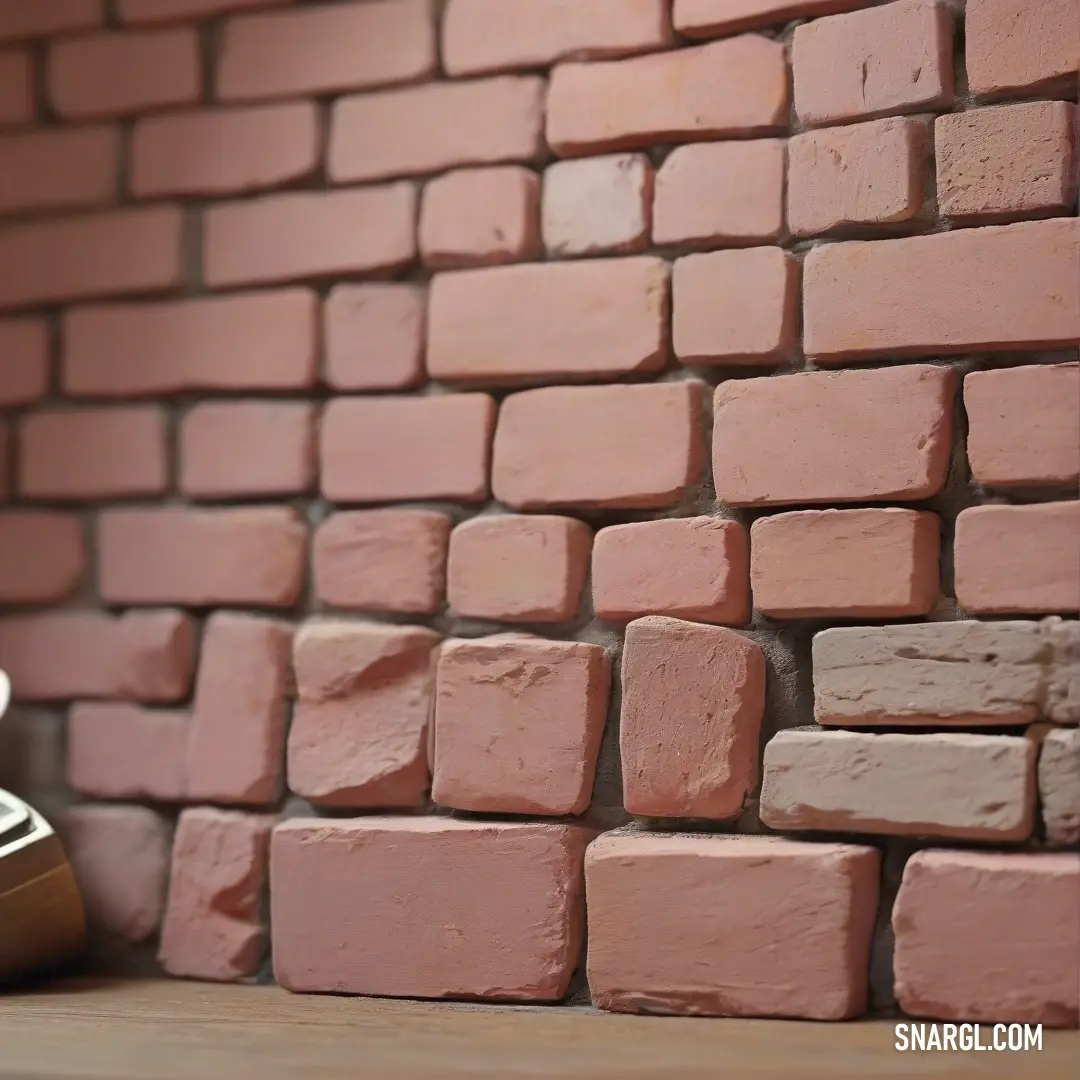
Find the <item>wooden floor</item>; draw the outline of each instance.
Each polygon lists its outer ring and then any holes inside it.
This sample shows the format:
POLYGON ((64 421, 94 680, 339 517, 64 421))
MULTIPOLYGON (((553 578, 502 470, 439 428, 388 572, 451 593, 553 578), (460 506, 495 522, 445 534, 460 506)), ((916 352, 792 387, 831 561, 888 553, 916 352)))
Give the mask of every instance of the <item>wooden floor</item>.
POLYGON ((460 1080, 707 1080, 891 1080, 901 1078, 1009 1078, 1013 1080, 1076 1080, 1080 1075, 1080 1034, 1045 1032, 1042 1053, 896 1053, 891 1021, 835 1025, 766 1021, 677 1019, 604 1015, 584 1008, 493 1008, 292 995, 271 987, 227 987, 179 982, 130 980, 59 984, 46 990, 0 997, 0 1079, 5 1080, 460 1080))

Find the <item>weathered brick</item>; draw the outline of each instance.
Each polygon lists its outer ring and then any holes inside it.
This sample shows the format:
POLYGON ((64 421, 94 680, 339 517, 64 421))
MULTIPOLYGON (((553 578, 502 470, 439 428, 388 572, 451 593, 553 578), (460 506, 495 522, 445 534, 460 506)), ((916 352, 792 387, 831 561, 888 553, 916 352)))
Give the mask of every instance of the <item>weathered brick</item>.
POLYGON ((898 618, 929 614, 937 601, 939 583, 940 521, 933 513, 896 508, 790 512, 757 519, 751 529, 751 583, 756 611, 774 618, 898 618))
POLYGON ((6 407, 30 404, 46 395, 50 380, 50 334, 48 325, 44 320, 24 318, 0 321, 0 356, 4 357, 0 370, 0 406, 6 407))
POLYGON ((674 0, 673 17, 675 28, 682 35, 693 38, 726 35, 740 30, 768 25, 781 25, 791 20, 831 14, 856 8, 865 4, 868 0, 674 0))
POLYGON ((1052 844, 1065 845, 1080 843, 1080 729, 1055 729, 1047 733, 1040 750, 1038 768, 1039 793, 1047 841, 1052 844))
POLYGON ((332 400, 325 409, 321 428, 320 473, 323 496, 333 501, 357 503, 425 499, 448 499, 463 502, 480 502, 487 496, 491 438, 495 420, 495 402, 486 394, 473 393, 422 397, 340 398, 332 400))
POLYGON ((805 353, 822 363, 839 362, 849 359, 1073 346, 1080 335, 1080 293, 1075 288, 1075 268, 1080 258, 1080 223, 1075 218, 1030 222, 890 240, 819 245, 806 255, 803 272, 805 353))
POLYGON ((506 505, 523 511, 553 506, 660 508, 675 505, 697 480, 703 457, 701 422, 701 384, 693 381, 660 384, 593 387, 550 387, 513 394, 502 403, 494 445, 492 485, 495 496, 506 505))
POLYGON ((721 137, 768 133, 786 128, 789 101, 787 71, 783 44, 757 35, 744 35, 727 40, 645 57, 585 64, 568 63, 557 66, 552 73, 547 106, 547 141, 558 156, 573 156, 607 150, 644 148, 658 142, 698 141, 721 137))
POLYGON ((100 516, 98 534, 100 596, 109 604, 178 603, 197 607, 226 604, 267 607, 291 607, 300 595, 306 560, 306 526, 297 513, 286 506, 200 510, 183 507, 138 508, 105 510, 100 516))
POLYGON ((1034 822, 1036 747, 1032 740, 1022 737, 960 733, 908 734, 835 731, 808 728, 779 731, 765 747, 760 812, 762 822, 773 829, 946 837, 1001 842, 1020 841, 1030 837, 1034 822))
POLYGON ((894 499, 919 500, 941 492, 946 479, 951 451, 952 405, 958 379, 951 370, 926 364, 868 371, 813 372, 766 379, 728 380, 717 388, 714 405, 713 472, 717 497, 733 505, 773 505, 894 499))
POLYGON ((555 376, 600 377, 657 370, 663 366, 668 351, 669 269, 663 261, 649 255, 618 260, 559 262, 472 270, 435 276, 430 289, 427 366, 431 377, 448 380, 504 380, 555 376))
POLYGON ((112 127, 86 127, 72 130, 54 129, 0 137, 0 214, 16 214, 20 212, 85 207, 110 203, 115 198, 119 171, 119 133, 112 127))
POLYGON ((429 785, 428 736, 434 685, 432 655, 440 636, 424 627, 394 626, 354 622, 321 620, 304 625, 295 635, 293 656, 298 698, 288 738, 287 763, 289 789, 316 805, 360 809, 404 808, 422 805, 429 785))
POLYGON ((316 379, 318 298, 308 289, 297 288, 141 305, 113 305, 70 309, 63 318, 62 388, 71 396, 140 396, 231 390, 297 391, 312 386, 316 379))
POLYGON ((749 621, 750 610, 747 537, 744 527, 737 522, 713 517, 664 519, 611 526, 597 532, 592 556, 592 590, 594 611, 600 618, 621 622, 651 613, 704 622, 740 625, 749 621))
POLYGON ((620 733, 624 805, 629 813, 664 818, 730 819, 737 816, 758 778, 757 756, 760 727, 764 715, 766 672, 764 654, 756 643, 732 630, 659 616, 646 616, 627 625, 622 662, 622 693, 620 733))
POLYGON ((0 40, 20 40, 100 27, 104 20, 104 0, 50 0, 46 3, 28 3, 24 0, 0 0, 0 40))
POLYGON ((49 511, 13 510, 0 513, 0 599, 6 604, 54 602, 65 598, 77 589, 86 571, 87 560, 81 523, 76 516, 49 511))
POLYGON ((594 1004, 611 1011, 779 1017, 838 1020, 860 1015, 866 1008, 870 944, 877 907, 879 853, 872 848, 845 844, 807 844, 775 837, 648 834, 639 830, 608 833, 590 845, 586 855, 589 935, 587 973, 594 1004))
POLYGON ((1078 1017, 1077 957, 1080 953, 1080 923, 1076 918, 1077 895, 1080 891, 1080 859, 1074 854, 999 853, 951 850, 923 850, 915 853, 907 862, 893 912, 895 989, 900 1006, 907 1014, 945 1020, 1041 1023, 1049 1027, 1076 1026, 1078 1017))
POLYGON ((432 798, 439 805, 477 812, 558 816, 583 813, 589 805, 610 690, 610 662, 601 645, 578 642, 549 641, 520 634, 505 634, 482 639, 447 642, 440 651, 437 680, 432 798))
POLYGON ((33 61, 30 52, 23 50, 0 51, 0 126, 17 126, 31 123, 36 115, 33 61))
POLYGON ((433 817, 373 818, 286 822, 274 831, 271 881, 274 976, 279 984, 293 991, 328 991, 408 997, 554 1001, 565 995, 578 959, 584 924, 582 858, 589 834, 583 829, 553 824, 467 821, 433 817), (363 919, 339 898, 359 893, 365 896, 363 919), (417 888, 417 870, 422 867, 426 887, 417 888))
POLYGON ((928 111, 948 106, 953 102, 954 78, 952 61, 953 23, 945 4, 934 0, 896 0, 896 2, 804 23, 796 28, 792 42, 795 110, 804 125, 819 126, 894 113, 928 111))

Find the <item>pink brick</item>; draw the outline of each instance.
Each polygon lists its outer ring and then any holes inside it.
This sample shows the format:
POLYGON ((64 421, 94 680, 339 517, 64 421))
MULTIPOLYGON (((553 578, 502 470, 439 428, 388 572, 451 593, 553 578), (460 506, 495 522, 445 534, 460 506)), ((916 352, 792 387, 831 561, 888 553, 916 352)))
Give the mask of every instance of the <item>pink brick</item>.
POLYGON ((950 369, 928 365, 910 365, 869 371, 814 372, 764 379, 730 380, 717 387, 714 406, 713 472, 717 498, 736 506, 845 502, 893 499, 913 501, 936 495, 945 485, 951 453, 953 400, 958 380, 950 369))
POLYGON ((481 269, 435 276, 430 290, 427 367, 431 377, 447 380, 506 380, 546 376, 601 377, 660 370, 668 354, 669 269, 663 261, 649 255, 619 260, 564 262, 481 269))
POLYGON ((305 570, 307 538, 305 524, 294 510, 285 506, 199 510, 180 506, 105 510, 98 519, 99 593, 108 604, 178 603, 193 606, 236 605, 290 608, 300 595, 305 570))
POLYGON ((706 45, 636 58, 587 64, 566 63, 553 70, 547 108, 547 141, 558 156, 572 156, 609 150, 647 147, 656 142, 700 141, 725 136, 743 136, 785 129, 789 104, 787 71, 783 45, 758 35, 745 35, 706 45))
POLYGON ((704 245, 760 243, 780 239, 784 226, 785 140, 756 139, 726 142, 694 144, 675 148, 657 172, 652 237, 654 244, 704 245))
POLYGON ((289 789, 316 805, 357 809, 376 809, 423 806, 429 784, 428 737, 434 687, 433 653, 440 636, 427 628, 340 621, 315 621, 301 628, 294 639, 294 661, 298 699, 288 737, 287 760, 289 789))
POLYGON ((888 225, 911 221, 922 211, 928 139, 927 121, 917 118, 888 118, 844 127, 811 131, 791 137, 788 144, 788 167, 787 222, 792 235, 809 236, 832 231, 888 225))
POLYGON ((36 113, 33 59, 28 51, 0 51, 0 126, 14 126, 33 122, 36 113))
POLYGON ((154 811, 144 807, 83 805, 66 809, 56 824, 78 885, 88 922, 92 929, 109 937, 132 944, 142 943, 154 935, 160 925, 164 905, 171 839, 167 822, 154 811))
POLYGON ((272 195, 249 201, 217 205, 206 212, 204 270, 206 284, 215 287, 276 283, 394 269, 410 264, 416 253, 416 190, 409 184, 397 184, 335 192, 297 192, 272 195))
POLYGON ((0 232, 0 309, 130 294, 143 294, 167 291, 179 285, 182 279, 182 215, 177 207, 159 205, 136 209, 124 209, 53 220, 33 221, 10 227, 0 232))
POLYGON ((949 106, 953 102, 954 78, 952 62, 953 24, 945 4, 931 0, 897 0, 893 3, 807 22, 796 28, 792 44, 795 109, 803 125, 818 126, 893 113, 927 111, 949 106))
POLYGON ((1038 773, 1039 800, 1048 845, 1063 846, 1080 842, 1080 728, 1056 728, 1047 732, 1039 750, 1038 773))
POLYGON ((153 710, 125 703, 82 703, 71 706, 68 721, 67 761, 67 781, 73 789, 83 795, 104 799, 122 799, 172 802, 184 799, 186 792, 186 744, 188 733, 188 713, 175 710, 153 710))
POLYGON ((424 265, 434 268, 493 264, 518 261, 539 255, 539 180, 536 174, 520 166, 504 166, 496 168, 456 170, 428 182, 424 188, 419 221, 419 248, 424 265))
POLYGON ((196 104, 201 96, 201 66, 198 36, 193 27, 172 30, 137 32, 107 32, 92 36, 63 39, 53 44, 48 52, 47 88, 50 101, 57 114, 66 119, 82 119, 123 115, 157 108, 196 104))
POLYGON ((104 17, 104 0, 49 0, 45 3, 28 3, 24 0, 0 0, 0 40, 19 40, 93 28, 101 25, 104 17))
POLYGON ((268 941, 261 914, 267 882, 270 833, 275 822, 272 818, 207 808, 186 809, 180 816, 175 836, 166 910, 158 958, 167 974, 211 981, 231 981, 256 975, 268 941))
POLYGON ((292 627, 284 622, 244 614, 219 611, 209 616, 204 629, 187 746, 187 800, 249 806, 273 806, 284 792, 284 758, 290 675, 292 627))
POLYGON ((611 684, 610 661, 601 646, 587 643, 547 641, 518 634, 506 634, 473 641, 450 641, 442 647, 438 664, 432 797, 437 804, 468 811, 556 816, 582 814, 589 806, 611 684))
POLYGON ((0 138, 0 213, 13 214, 29 211, 83 207, 109 203, 115 198, 119 171, 119 134, 114 128, 89 127, 71 130, 44 130, 0 138))
POLYGON ((938 206, 945 216, 960 219, 992 219, 1009 215, 1072 214, 1077 198, 1077 171, 1075 157, 1076 105, 1063 101, 1046 101, 986 108, 938 117, 934 126, 938 206))
POLYGON ((437 62, 433 3, 428 0, 373 0, 311 7, 307 9, 240 16, 229 21, 224 28, 217 77, 217 92, 224 102, 333 93, 409 81, 433 74, 437 62))
POLYGON ((566 994, 582 943, 584 918, 582 860, 588 832, 556 824, 467 821, 433 817, 371 818, 331 821, 289 821, 274 832, 271 884, 274 976, 286 989, 404 997, 555 1001, 566 994), (360 894, 365 897, 362 918, 340 897, 360 894), (421 868, 425 886, 418 889, 417 868, 421 868))
POLYGON ((20 420, 18 487, 24 498, 73 501, 150 496, 163 493, 167 483, 166 413, 157 405, 136 405, 89 410, 51 409, 27 414, 20 420))
POLYGON ((136 197, 237 194, 266 190, 308 177, 318 167, 321 151, 318 110, 312 102, 296 102, 279 105, 173 113, 139 120, 134 129, 131 151, 131 191, 136 197))
POLYGON ((1080 476, 1080 364, 1068 363, 982 371, 969 374, 964 380, 963 397, 968 421, 967 452, 974 480, 988 487, 1016 487, 1075 484, 1080 476))
POLYGON ((451 535, 447 579, 448 602, 457 616, 516 622, 562 622, 575 616, 587 576, 592 534, 587 525, 572 518, 544 515, 499 515, 476 517, 456 527, 451 535))
POLYGON ((437 82, 417 87, 344 98, 333 106, 327 168, 330 181, 341 183, 434 173, 461 166, 536 161, 543 153, 544 80, 531 76, 506 76, 457 83, 437 82))
POLYGON ((77 589, 84 576, 87 564, 82 525, 76 516, 49 511, 15 510, 0 513, 0 598, 7 604, 32 603, 48 603, 66 598, 77 589))
POLYGON ((315 481, 315 407, 305 402, 246 401, 226 402, 203 401, 192 408, 179 424, 180 492, 195 498, 220 499, 255 496, 281 496, 307 493, 315 481))
POLYGON ((737 522, 710 517, 664 519, 611 526, 597 532, 592 559, 592 602, 597 616, 610 621, 625 621, 651 613, 712 623, 745 624, 750 617, 748 541, 744 527, 737 522))
POLYGON ((451 76, 472 75, 525 68, 545 67, 563 58, 594 59, 624 56, 665 47, 672 42, 670 18, 663 0, 592 0, 587 4, 566 5, 562 0, 533 0, 524 4, 507 4, 500 0, 449 0, 442 20, 442 54, 445 71, 451 76))
POLYGON ((718 363, 732 365, 781 363, 792 355, 797 345, 799 313, 799 262, 789 253, 775 246, 689 255, 675 261, 672 279, 673 307, 673 351, 683 364, 718 363))
POLYGON ((0 354, 3 358, 0 368, 0 404, 5 407, 30 404, 44 396, 48 389, 51 345, 49 327, 45 321, 36 319, 12 319, 0 321, 0 354))
POLYGON ((894 508, 874 509, 803 511, 758 518, 751 528, 751 583, 756 611, 774 618, 897 618, 929 614, 937 601, 939 581, 940 520, 932 513, 894 508))
POLYGON ((684 36, 694 38, 727 35, 739 30, 770 25, 780 26, 794 19, 802 19, 855 9, 865 4, 868 0, 674 0, 673 15, 675 29, 684 36))
POLYGON ((843 844, 812 844, 763 836, 651 835, 637 830, 608 833, 590 846, 586 856, 589 932, 587 972, 593 1003, 611 1011, 841 1020, 861 1014, 867 1006, 869 954, 877 906, 879 854, 874 848, 843 844))
POLYGON ((552 506, 611 507, 646 509, 675 506, 697 480, 702 462, 701 383, 686 381, 665 384, 592 387, 550 387, 513 394, 502 403, 494 447, 492 486, 497 499, 516 510, 532 510, 552 506))
POLYGON ((424 377, 423 358, 426 318, 426 294, 422 288, 403 283, 366 283, 357 285, 338 285, 330 293, 323 307, 323 326, 325 357, 324 379, 333 389, 341 391, 403 389, 416 385, 424 377))
POLYGON ((436 613, 442 605, 445 588, 447 551, 452 519, 435 511, 404 509, 342 512, 333 515, 317 529, 313 543, 314 585, 319 599, 331 606, 355 610, 436 613))
POLYGON ((70 309, 63 318, 62 387, 71 396, 142 396, 226 390, 271 391, 301 390, 313 385, 316 380, 318 300, 313 291, 296 289, 194 299, 135 306, 117 305, 70 309))
POLYGON ((146 24, 199 19, 249 9, 266 8, 288 4, 292 0, 118 0, 118 15, 123 22, 135 24, 146 24))
POLYGON ((803 269, 805 352, 820 362, 940 353, 1072 347, 1080 335, 1080 293, 1075 288, 1075 268, 1080 258, 1080 223, 1075 219, 1056 219, 882 241, 821 245, 808 252, 803 269))
POLYGON ((1076 1027, 1078 1019, 1077 957, 1080 953, 1080 923, 1076 920, 1077 897, 1080 892, 1080 859, 1075 855, 928 850, 916 852, 907 862, 892 915, 896 943, 894 963, 897 999, 907 1014, 944 1020, 1039 1023, 1052 1027, 1076 1027))
POLYGON ((463 502, 481 502, 487 495, 491 437, 495 419, 495 402, 486 394, 471 393, 424 397, 340 398, 332 400, 324 411, 321 433, 320 472, 323 496, 333 501, 366 503, 401 500, 445 499, 463 502))
POLYGON ((1021 506, 991 505, 967 508, 958 515, 955 530, 955 587, 957 602, 968 611, 980 614, 1033 613, 1059 613, 1074 616, 1080 609, 1080 502, 1072 501, 1021 506))

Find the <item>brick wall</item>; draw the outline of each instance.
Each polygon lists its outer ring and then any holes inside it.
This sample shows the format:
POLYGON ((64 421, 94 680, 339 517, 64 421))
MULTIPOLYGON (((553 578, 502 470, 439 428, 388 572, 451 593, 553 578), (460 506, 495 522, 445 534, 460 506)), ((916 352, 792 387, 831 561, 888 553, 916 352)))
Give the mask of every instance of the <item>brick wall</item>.
POLYGON ((295 990, 529 1001, 587 1000, 609 1009, 838 1019, 898 1006, 917 1016, 1076 1025, 1080 816, 1080 501, 1080 261, 1074 140, 1080 27, 1072 0, 645 0, 49 0, 0 0, 0 391, 5 508, 0 513, 0 664, 12 674, 17 704, 0 731, 0 780, 58 815, 102 942, 156 952, 167 973, 218 980, 267 974, 295 990))

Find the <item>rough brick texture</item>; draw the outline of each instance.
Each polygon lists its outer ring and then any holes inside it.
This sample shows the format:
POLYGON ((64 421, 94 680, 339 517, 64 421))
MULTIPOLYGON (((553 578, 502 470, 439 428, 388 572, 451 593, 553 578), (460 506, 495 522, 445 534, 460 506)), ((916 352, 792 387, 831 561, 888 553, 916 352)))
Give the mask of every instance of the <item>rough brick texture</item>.
POLYGON ((81 523, 76 516, 52 511, 15 510, 0 513, 0 600, 8 604, 47 603, 65 599, 76 591, 85 574, 88 562, 81 523))
POLYGON ((819 16, 862 6, 866 0, 673 0, 673 20, 676 30, 688 37, 722 36, 747 28, 785 23, 791 19, 819 16))
POLYGON ((1057 846, 1080 843, 1080 729, 1055 729, 1048 732, 1041 746, 1038 765, 1038 780, 1040 801, 1048 842, 1057 846))

